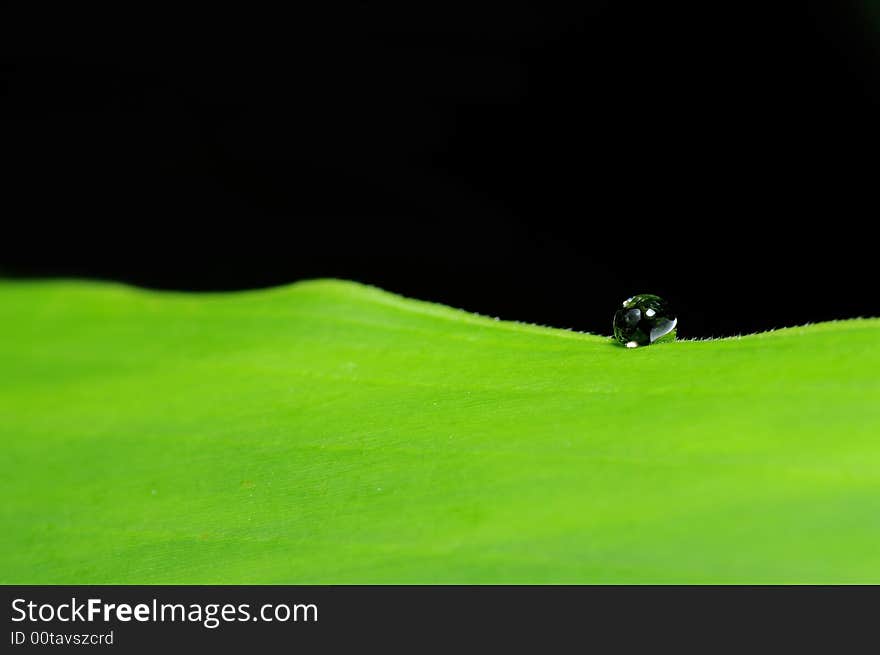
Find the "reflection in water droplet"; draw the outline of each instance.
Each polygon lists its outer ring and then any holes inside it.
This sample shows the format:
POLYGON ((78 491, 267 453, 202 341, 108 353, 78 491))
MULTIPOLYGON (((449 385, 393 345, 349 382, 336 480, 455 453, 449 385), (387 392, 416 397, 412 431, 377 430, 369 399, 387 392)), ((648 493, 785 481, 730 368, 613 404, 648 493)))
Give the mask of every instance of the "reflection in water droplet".
POLYGON ((623 303, 623 309, 619 309, 614 313, 613 324, 614 338, 629 349, 652 344, 661 341, 673 341, 676 337, 677 318, 668 303, 660 297, 649 294, 641 294, 632 297, 623 303))

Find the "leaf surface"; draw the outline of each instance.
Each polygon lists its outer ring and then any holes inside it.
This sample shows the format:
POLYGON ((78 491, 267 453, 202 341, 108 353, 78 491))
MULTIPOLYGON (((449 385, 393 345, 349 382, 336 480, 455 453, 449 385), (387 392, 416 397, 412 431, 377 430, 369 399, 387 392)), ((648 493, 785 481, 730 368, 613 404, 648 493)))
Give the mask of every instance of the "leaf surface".
POLYGON ((0 284, 0 470, 3 483, 0 583, 319 583, 759 583, 880 582, 880 319, 818 324, 733 339, 677 342, 628 351, 607 338, 494 320, 340 281, 318 280, 265 291, 223 294, 172 294, 87 282, 7 282, 0 284))

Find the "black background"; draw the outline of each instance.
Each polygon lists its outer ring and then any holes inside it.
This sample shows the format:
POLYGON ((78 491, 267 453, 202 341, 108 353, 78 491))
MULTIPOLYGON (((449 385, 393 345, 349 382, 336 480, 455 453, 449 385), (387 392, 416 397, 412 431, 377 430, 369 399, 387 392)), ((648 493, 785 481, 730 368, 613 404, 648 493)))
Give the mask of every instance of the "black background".
MULTIPOLYGON (((150 287, 199 290, 254 288, 322 276, 344 277, 491 315, 606 333, 615 305, 632 293, 658 292, 679 307, 682 336, 727 335, 828 319, 879 314, 876 288, 877 153, 880 142, 880 19, 870 16, 868 0, 788 3, 601 2, 451 6, 424 2, 388 10, 366 4, 335 5, 322 14, 267 14, 240 8, 155 16, 133 9, 65 17, 69 25, 38 40, 9 39, 3 55, 0 164, 3 168, 0 273, 13 276, 79 276, 116 279, 150 287)), ((14 36, 17 16, 8 16, 4 29, 14 36)))

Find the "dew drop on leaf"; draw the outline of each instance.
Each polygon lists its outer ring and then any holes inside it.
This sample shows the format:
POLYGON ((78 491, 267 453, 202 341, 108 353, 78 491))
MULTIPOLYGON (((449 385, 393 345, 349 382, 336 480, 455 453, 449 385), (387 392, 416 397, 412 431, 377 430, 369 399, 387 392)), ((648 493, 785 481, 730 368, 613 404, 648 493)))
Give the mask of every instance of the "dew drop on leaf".
POLYGON ((640 294, 627 299, 615 313, 613 319, 613 330, 614 338, 621 344, 628 348, 634 348, 648 345, 661 341, 673 341, 676 336, 677 318, 668 302, 655 295, 649 294, 640 294))

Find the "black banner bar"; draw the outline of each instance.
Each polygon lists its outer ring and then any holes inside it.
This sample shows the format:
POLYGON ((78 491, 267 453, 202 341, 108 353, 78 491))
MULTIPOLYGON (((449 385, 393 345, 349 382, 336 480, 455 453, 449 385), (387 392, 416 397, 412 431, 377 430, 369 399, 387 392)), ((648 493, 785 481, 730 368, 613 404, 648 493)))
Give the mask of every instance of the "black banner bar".
POLYGON ((435 647, 457 650, 475 647, 522 647, 540 652, 613 646, 615 652, 621 649, 684 645, 709 648, 734 644, 744 647, 787 645, 800 641, 836 648, 864 639, 875 642, 878 589, 871 587, 588 587, 324 586, 77 586, 69 587, 11 586, 2 588, 7 630, 3 638, 7 652, 26 652, 35 648, 112 650, 121 652, 238 651, 256 647, 263 651, 299 649, 386 648, 414 651, 435 647))

